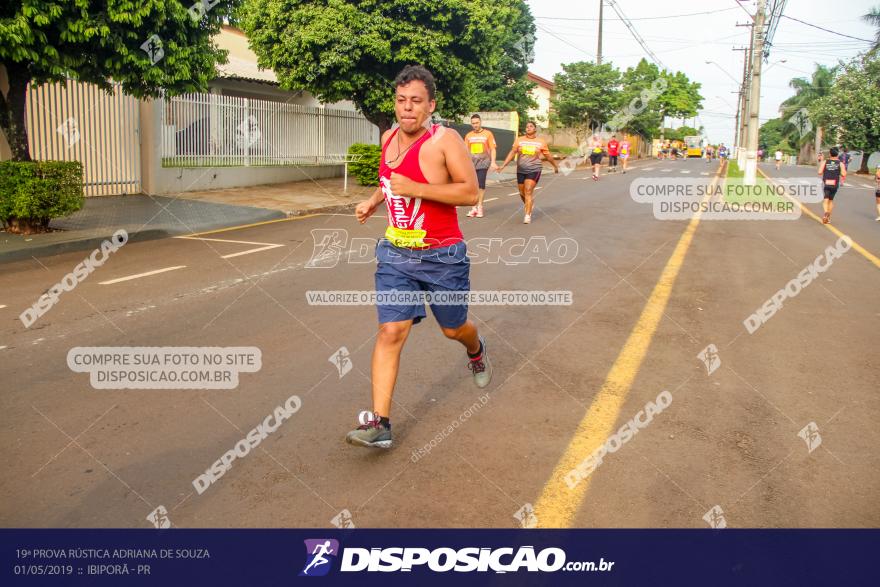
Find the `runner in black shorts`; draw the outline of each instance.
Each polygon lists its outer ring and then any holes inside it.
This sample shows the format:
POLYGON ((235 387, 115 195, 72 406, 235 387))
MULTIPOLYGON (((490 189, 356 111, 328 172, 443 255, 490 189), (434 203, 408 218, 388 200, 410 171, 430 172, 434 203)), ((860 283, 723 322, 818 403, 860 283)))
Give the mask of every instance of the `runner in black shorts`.
POLYGON ((467 217, 483 218, 483 201, 485 190, 487 173, 490 168, 497 171, 496 154, 496 145, 494 134, 481 126, 481 117, 475 113, 471 118, 472 131, 468 132, 464 138, 465 143, 468 148, 477 175, 479 188, 477 204, 470 210, 467 217))
POLYGON ((525 214, 523 222, 528 225, 531 221, 531 214, 533 207, 533 195, 536 184, 540 178, 542 167, 542 157, 550 162, 554 169, 554 173, 558 173, 558 166, 550 154, 546 140, 537 137, 537 129, 534 122, 530 121, 526 125, 526 134, 517 138, 514 143, 510 152, 498 170, 501 171, 517 155, 517 181, 521 199, 523 201, 525 214))
POLYGON ((830 157, 822 163, 818 172, 822 179, 824 192, 823 206, 824 212, 822 223, 826 224, 830 223, 830 219, 833 208, 833 200, 840 185, 845 181, 846 175, 846 169, 838 158, 839 150, 835 147, 830 148, 830 157))

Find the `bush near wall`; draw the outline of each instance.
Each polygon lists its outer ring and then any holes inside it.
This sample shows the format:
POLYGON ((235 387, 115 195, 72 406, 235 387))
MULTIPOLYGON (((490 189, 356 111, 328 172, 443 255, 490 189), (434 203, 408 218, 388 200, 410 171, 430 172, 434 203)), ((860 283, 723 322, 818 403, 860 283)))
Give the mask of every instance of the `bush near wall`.
POLYGON ((0 220, 6 230, 15 233, 27 234, 47 231, 50 219, 67 216, 81 209, 84 204, 82 163, 76 161, 1 161, 0 166, 0 220))
POLYGON ((378 186, 378 173, 381 155, 381 147, 377 145, 360 143, 355 143, 350 146, 348 153, 351 155, 361 155, 360 160, 349 163, 349 170, 357 179, 360 185, 367 186, 378 186))

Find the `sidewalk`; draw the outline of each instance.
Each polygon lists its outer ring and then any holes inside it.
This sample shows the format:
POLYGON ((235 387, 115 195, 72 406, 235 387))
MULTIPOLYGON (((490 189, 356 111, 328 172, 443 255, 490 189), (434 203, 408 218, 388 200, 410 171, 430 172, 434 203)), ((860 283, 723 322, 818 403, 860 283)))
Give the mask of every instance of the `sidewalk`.
MULTIPOLYGON (((117 230, 126 229, 131 242, 163 238, 313 213, 350 213, 357 203, 370 196, 376 187, 360 185, 350 176, 347 190, 343 190, 343 178, 334 178, 186 193, 174 197, 138 195, 87 197, 83 209, 67 217, 53 220, 50 225, 54 232, 24 236, 0 231, 0 264, 36 257, 44 257, 71 251, 94 249, 117 230)), ((493 184, 514 179, 514 173, 504 173, 487 183, 493 184)))

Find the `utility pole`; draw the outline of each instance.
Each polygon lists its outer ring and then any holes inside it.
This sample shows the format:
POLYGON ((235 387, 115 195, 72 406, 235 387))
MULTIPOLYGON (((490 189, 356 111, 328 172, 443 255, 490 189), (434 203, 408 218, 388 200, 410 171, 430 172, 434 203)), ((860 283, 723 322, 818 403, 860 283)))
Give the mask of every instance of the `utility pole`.
POLYGON ((755 17, 755 25, 754 36, 755 44, 753 53, 748 125, 746 163, 744 178, 744 185, 755 185, 757 169, 757 154, 759 135, 759 114, 761 83, 761 70, 764 56, 765 22, 766 0, 758 0, 758 10, 755 17))
POLYGON ((736 117, 735 139, 733 147, 735 150, 734 155, 739 158, 741 147, 743 147, 745 140, 745 135, 746 121, 745 123, 748 85, 748 64, 750 61, 750 48, 734 48, 733 51, 744 51, 742 80, 738 92, 738 99, 736 117))
POLYGON ((596 61, 597 65, 601 65, 602 61, 602 47, 603 25, 603 12, 604 0, 599 0, 599 9, 598 32, 597 61, 596 61))
POLYGON ((743 170, 746 164, 746 147, 748 119, 750 104, 750 99, 751 77, 753 61, 755 38, 755 24, 753 23, 739 24, 736 26, 746 26, 750 27, 750 43, 748 49, 736 49, 745 51, 744 60, 744 71, 743 76, 741 109, 739 119, 739 140, 737 144, 736 156, 739 168, 743 170))

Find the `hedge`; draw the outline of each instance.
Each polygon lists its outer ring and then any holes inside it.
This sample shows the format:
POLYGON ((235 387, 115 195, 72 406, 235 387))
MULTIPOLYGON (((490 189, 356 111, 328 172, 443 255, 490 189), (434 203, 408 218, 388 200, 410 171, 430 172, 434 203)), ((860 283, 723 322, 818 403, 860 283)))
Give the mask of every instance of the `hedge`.
POLYGON ((357 179, 360 185, 367 186, 378 186, 378 173, 381 154, 381 147, 377 145, 360 143, 355 143, 350 146, 348 153, 351 155, 362 155, 361 159, 357 161, 349 163, 349 170, 357 179))
POLYGON ((84 204, 82 163, 76 161, 1 161, 0 166, 0 220, 5 228, 15 232, 47 229, 50 219, 67 216, 81 209, 84 204))

